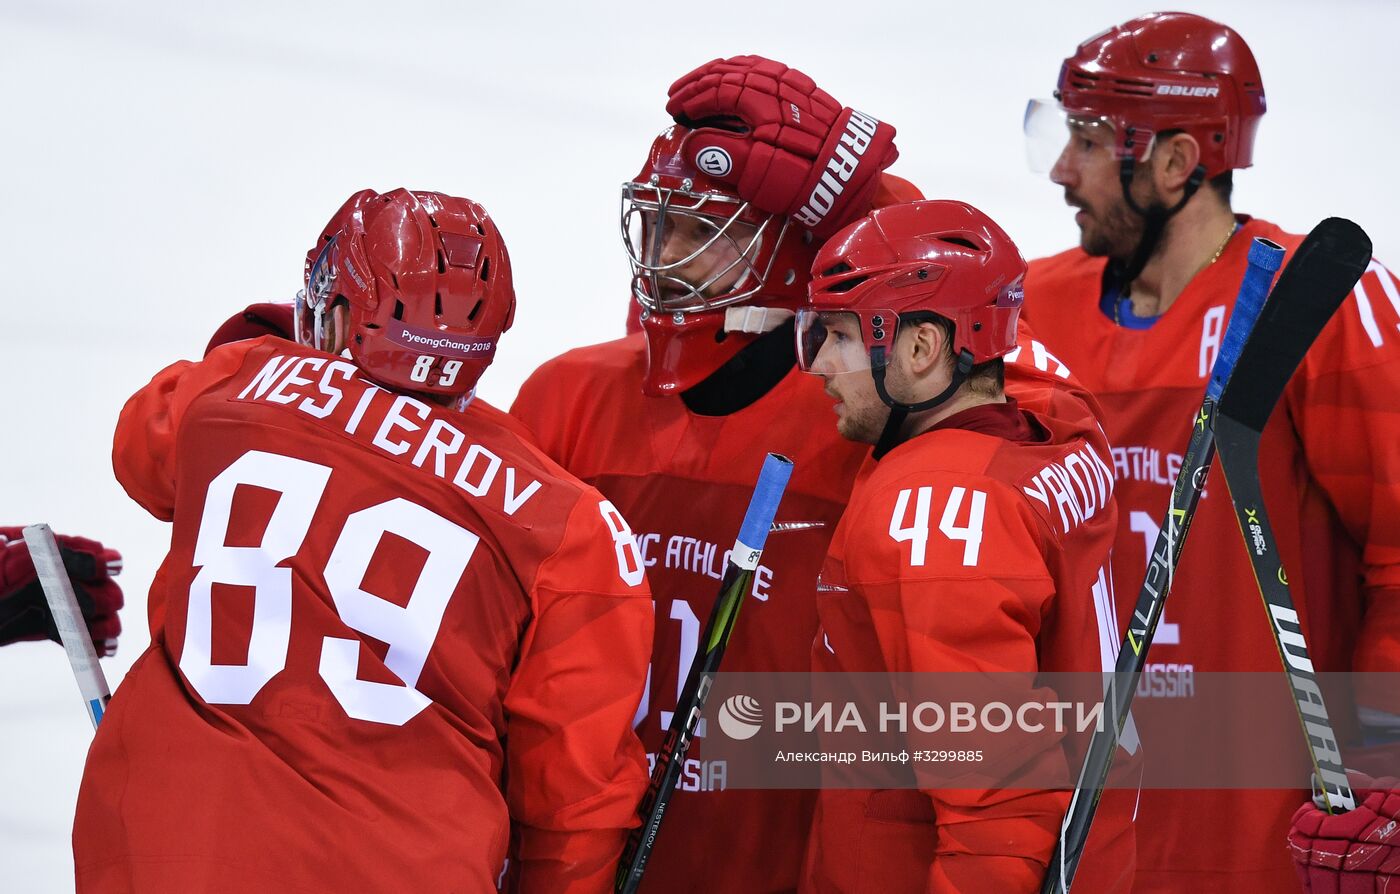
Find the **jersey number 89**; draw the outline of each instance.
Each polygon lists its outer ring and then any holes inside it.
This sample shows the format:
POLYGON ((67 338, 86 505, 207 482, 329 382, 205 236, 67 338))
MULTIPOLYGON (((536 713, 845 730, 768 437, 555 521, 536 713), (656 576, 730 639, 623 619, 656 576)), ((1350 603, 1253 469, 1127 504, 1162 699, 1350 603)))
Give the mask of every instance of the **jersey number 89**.
MULTIPOLYGON (((272 453, 250 450, 210 482, 192 560, 199 569, 190 586, 187 625, 179 666, 193 688, 209 704, 247 704, 286 665, 291 631, 292 569, 277 566, 299 552, 332 472, 327 466, 272 453), (245 665, 212 662, 212 601, 214 583, 254 588, 253 620, 245 665), (257 546, 226 546, 234 494, 240 483, 276 491, 281 495, 257 546)), ((428 706, 431 700, 415 688, 441 624, 446 607, 480 540, 476 534, 413 502, 398 497, 350 514, 345 520, 322 573, 338 614, 351 629, 389 644, 383 663, 403 682, 403 686, 357 679, 361 640, 326 636, 321 643, 319 674, 350 718, 401 726, 428 706), (401 606, 360 588, 380 539, 388 531, 423 548, 428 555, 407 603, 401 606)))

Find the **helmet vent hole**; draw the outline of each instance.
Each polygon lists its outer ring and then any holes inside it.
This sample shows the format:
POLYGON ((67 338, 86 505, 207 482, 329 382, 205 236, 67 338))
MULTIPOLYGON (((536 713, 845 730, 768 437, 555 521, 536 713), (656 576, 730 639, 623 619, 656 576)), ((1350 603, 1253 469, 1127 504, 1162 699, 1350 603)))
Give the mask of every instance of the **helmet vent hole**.
POLYGON ((391 282, 394 289, 397 290, 399 289, 399 285, 397 279, 396 273, 391 273, 391 282))
POLYGON ((429 214, 427 216, 430 223, 433 228, 440 228, 438 223, 433 215, 429 214))
POLYGON ((393 318, 402 322, 404 311, 404 304, 400 301, 396 300, 393 314, 393 318))
POLYGON ((845 293, 850 291, 865 282, 871 277, 862 275, 846 279, 829 287, 826 291, 833 293, 845 293))
POLYGON ((473 223, 472 226, 475 232, 479 235, 484 237, 485 233, 483 227, 478 223, 473 223))
POLYGON ((447 263, 445 253, 441 250, 437 250, 437 256, 438 272, 441 274, 446 272, 447 263))
POLYGON ((442 304, 441 293, 437 292, 435 295, 435 315, 440 317, 443 313, 442 304))
POLYGON ((472 308, 467 317, 468 322, 473 322, 480 311, 484 303, 482 300, 478 300, 472 308))
POLYGON ((489 257, 481 259, 479 278, 484 282, 489 280, 490 258, 489 257))
POLYGON ((853 268, 849 263, 842 261, 823 271, 822 276, 834 276, 851 271, 853 268))
POLYGON ((792 269, 788 269, 784 278, 784 284, 790 286, 796 281, 796 271, 792 269))
POLYGON ((977 251, 985 251, 983 247, 978 245, 971 240, 960 236, 939 236, 938 241, 977 251))

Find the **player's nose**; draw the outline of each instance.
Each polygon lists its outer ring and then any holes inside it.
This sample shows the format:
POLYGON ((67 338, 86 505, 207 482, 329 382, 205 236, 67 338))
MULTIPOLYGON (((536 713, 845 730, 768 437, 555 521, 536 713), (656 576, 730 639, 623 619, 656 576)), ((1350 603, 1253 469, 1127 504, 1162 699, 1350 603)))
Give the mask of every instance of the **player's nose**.
POLYGON ((1053 183, 1068 188, 1072 187, 1078 183, 1078 169, 1070 158, 1069 145, 1067 144, 1058 157, 1050 171, 1050 178, 1053 183))

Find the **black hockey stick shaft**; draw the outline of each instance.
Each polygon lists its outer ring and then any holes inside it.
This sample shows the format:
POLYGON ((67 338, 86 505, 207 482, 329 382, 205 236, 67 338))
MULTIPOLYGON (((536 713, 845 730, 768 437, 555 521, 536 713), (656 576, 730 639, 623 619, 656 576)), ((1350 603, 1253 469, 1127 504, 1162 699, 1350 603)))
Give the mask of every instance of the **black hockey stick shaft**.
POLYGON ((743 600, 750 590, 766 539, 793 467, 789 459, 770 452, 766 458, 720 585, 720 591, 701 638, 702 648, 697 651, 683 687, 670 726, 657 755, 647 791, 640 806, 641 825, 632 832, 623 853, 614 888, 620 894, 635 893, 641 881, 667 807, 675 790, 695 728, 736 622, 743 600))
POLYGON ((1266 308, 1265 318, 1272 312, 1288 324, 1272 344, 1256 348, 1251 342, 1240 361, 1260 365, 1262 374, 1228 385, 1220 401, 1216 436, 1221 467, 1280 657, 1287 673, 1321 795, 1329 814, 1353 810, 1355 803, 1335 735, 1319 688, 1299 615, 1295 607, 1263 499, 1259 473, 1259 453, 1262 431, 1289 380, 1315 339, 1367 269, 1371 256, 1371 241, 1362 229, 1348 220, 1331 217, 1317 226, 1294 255, 1300 257, 1309 252, 1314 259, 1299 272, 1297 307, 1282 306, 1266 308))
POLYGON ((1247 271, 1241 283, 1224 340, 1212 370, 1203 402, 1195 417, 1189 442, 1171 494, 1171 501, 1152 552, 1139 595, 1105 695, 1105 709, 1111 724, 1093 732, 1042 888, 1043 893, 1067 891, 1078 866, 1136 688, 1136 683, 1158 624, 1182 547, 1214 455, 1213 420, 1216 402, 1230 376, 1259 315, 1284 252, 1281 246, 1259 237, 1251 246, 1247 271))

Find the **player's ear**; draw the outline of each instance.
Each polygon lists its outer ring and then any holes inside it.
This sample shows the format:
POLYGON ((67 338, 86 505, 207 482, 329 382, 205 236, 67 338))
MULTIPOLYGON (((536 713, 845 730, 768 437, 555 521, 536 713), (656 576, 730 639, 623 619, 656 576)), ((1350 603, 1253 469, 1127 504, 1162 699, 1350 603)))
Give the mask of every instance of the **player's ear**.
POLYGON ((1177 193, 1184 188, 1187 181, 1200 163, 1201 153, 1200 146, 1195 137, 1185 133, 1177 133, 1164 138, 1159 137, 1152 156, 1153 175, 1161 192, 1168 195, 1177 193))
POLYGON ((929 321, 924 321, 907 328, 905 339, 907 347, 905 351, 910 370, 913 374, 921 376, 938 366, 947 353, 946 337, 941 327, 929 321))

